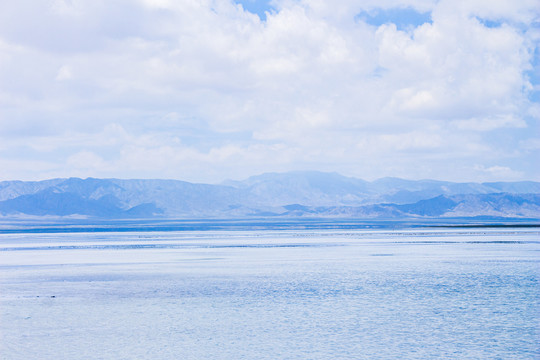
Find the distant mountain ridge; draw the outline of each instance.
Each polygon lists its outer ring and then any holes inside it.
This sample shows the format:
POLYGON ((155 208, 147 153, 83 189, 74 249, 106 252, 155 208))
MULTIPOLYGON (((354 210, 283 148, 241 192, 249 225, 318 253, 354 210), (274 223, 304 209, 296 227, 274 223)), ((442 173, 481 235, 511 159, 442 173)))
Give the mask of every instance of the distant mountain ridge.
POLYGON ((94 218, 191 218, 215 217, 226 218, 251 217, 344 217, 367 218, 440 217, 464 217, 487 216, 540 218, 540 183, 531 181, 513 182, 459 183, 431 180, 407 180, 396 178, 384 178, 370 182, 334 173, 308 172, 268 173, 252 177, 242 181, 226 181, 219 185, 201 184, 175 180, 135 180, 80 178, 56 179, 32 182, 18 181, 0 181, 0 216, 7 217, 42 216, 78 216, 94 218))

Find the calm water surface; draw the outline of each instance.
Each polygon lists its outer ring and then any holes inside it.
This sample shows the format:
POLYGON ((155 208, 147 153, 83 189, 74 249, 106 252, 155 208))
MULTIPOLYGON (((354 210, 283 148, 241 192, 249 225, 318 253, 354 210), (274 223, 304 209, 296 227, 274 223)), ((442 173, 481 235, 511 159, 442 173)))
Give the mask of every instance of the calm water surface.
POLYGON ((28 234, 0 234, 0 359, 396 359, 540 359, 540 235, 538 229, 508 229, 496 230, 449 230, 371 231, 364 230, 236 231, 28 234))

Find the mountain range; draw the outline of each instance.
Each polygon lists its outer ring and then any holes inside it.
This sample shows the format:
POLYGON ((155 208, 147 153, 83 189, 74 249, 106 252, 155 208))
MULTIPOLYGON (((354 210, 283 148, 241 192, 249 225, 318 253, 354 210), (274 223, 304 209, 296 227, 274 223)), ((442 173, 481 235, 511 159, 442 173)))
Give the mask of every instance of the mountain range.
POLYGON ((370 182, 338 174, 311 171, 307 172, 268 173, 252 177, 242 181, 226 181, 217 185, 193 183, 176 180, 134 180, 81 178, 55 179, 40 181, 0 181, 0 216, 5 218, 14 217, 73 217, 114 219, 129 218, 240 218, 251 217, 338 217, 361 218, 413 218, 490 216, 497 217, 540 218, 540 183, 531 181, 511 182, 461 183, 431 180, 407 180, 396 178, 384 178, 370 182))

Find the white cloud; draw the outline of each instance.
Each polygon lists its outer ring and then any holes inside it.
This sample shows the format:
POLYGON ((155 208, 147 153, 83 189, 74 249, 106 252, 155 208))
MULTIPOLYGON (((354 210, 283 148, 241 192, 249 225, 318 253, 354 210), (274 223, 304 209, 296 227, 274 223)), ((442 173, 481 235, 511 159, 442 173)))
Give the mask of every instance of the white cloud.
POLYGON ((73 76, 70 66, 64 65, 59 68, 56 78, 55 76, 55 80, 60 81, 68 80, 72 78, 73 76))
POLYGON ((520 141, 520 148, 521 148, 528 151, 539 151, 540 149, 540 138, 531 138, 529 139, 528 139, 520 141))
MULTIPOLYGON (((453 158, 461 169, 471 169, 474 164, 490 164, 489 152, 512 154, 536 127, 538 104, 527 99, 533 87, 525 72, 530 70, 538 35, 530 26, 536 16, 535 1, 362 1, 344 0, 340 5, 320 0, 275 1, 276 12, 268 13, 266 23, 229 0, 197 1, 142 0, 138 2, 58 1, 30 6, 13 2, 0 5, 0 158, 31 162, 38 158, 69 176, 81 156, 87 156, 88 171, 113 176, 172 177, 209 180, 262 171, 310 168, 338 171, 359 176, 455 177, 474 178, 474 171, 448 171, 438 162, 453 158), (431 12, 433 21, 403 32, 391 24, 372 26, 354 18, 360 11, 404 7, 431 12), (500 144, 495 135, 497 129, 512 129, 513 140, 500 144), (501 26, 485 27, 484 20, 496 21, 501 26), (17 25, 12 18, 27 19, 17 25)), ((524 152, 519 171, 526 177, 540 177, 538 171, 532 169, 532 152, 524 152)), ((1 176, 16 179, 22 170, 12 165, 1 176)), ((36 179, 51 173, 36 169, 36 179)))
POLYGON ((512 179, 519 179, 523 176, 523 172, 513 170, 509 167, 496 165, 488 167, 481 165, 476 165, 474 168, 476 171, 482 173, 486 180, 494 180, 503 179, 507 180, 512 179))
POLYGON ((66 162, 69 167, 77 170, 81 170, 81 169, 89 171, 102 171, 101 167, 102 168, 105 164, 102 158, 92 152, 88 151, 82 151, 72 155, 68 158, 66 162))
POLYGON ((497 117, 485 118, 472 118, 464 120, 457 120, 451 121, 458 129, 463 130, 486 131, 507 127, 512 128, 526 128, 527 126, 525 121, 510 115, 502 115, 497 117))

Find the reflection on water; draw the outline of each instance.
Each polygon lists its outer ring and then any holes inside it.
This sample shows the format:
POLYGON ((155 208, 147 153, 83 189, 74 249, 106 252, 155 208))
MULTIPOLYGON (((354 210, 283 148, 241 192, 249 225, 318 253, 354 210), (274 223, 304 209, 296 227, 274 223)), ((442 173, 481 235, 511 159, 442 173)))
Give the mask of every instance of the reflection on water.
POLYGON ((535 229, 473 230, 449 231, 379 231, 357 230, 143 232, 103 233, 29 233, 0 235, 0 358, 5 359, 392 359, 399 357, 410 359, 534 359, 539 357, 540 265, 540 234, 535 229))

